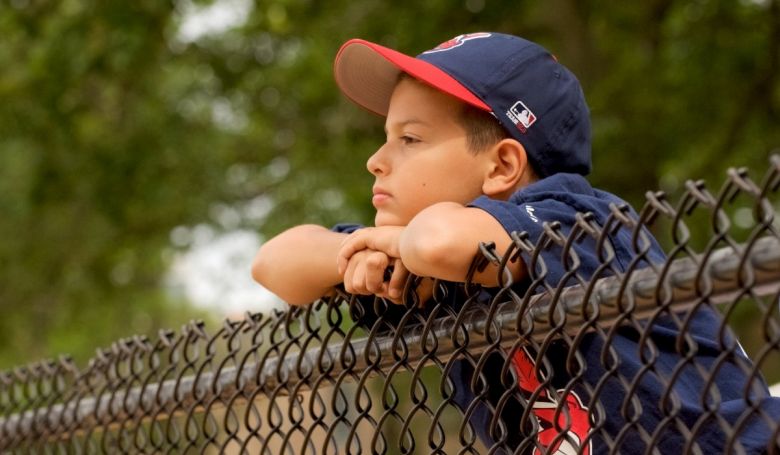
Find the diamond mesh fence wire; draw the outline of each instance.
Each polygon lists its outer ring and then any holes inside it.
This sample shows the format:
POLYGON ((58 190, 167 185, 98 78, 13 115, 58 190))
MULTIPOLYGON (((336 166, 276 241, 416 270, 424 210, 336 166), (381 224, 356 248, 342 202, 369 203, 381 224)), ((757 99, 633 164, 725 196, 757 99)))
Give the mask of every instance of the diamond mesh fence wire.
POLYGON ((780 401, 769 394, 765 379, 780 380, 780 240, 777 217, 780 157, 773 157, 761 181, 752 180, 745 169, 731 169, 716 194, 702 182, 689 182, 676 204, 659 192, 647 194, 645 206, 637 213, 625 206, 612 205, 610 217, 600 224, 588 213, 579 214, 570 230, 548 222, 539 238, 513 232, 514 246, 500 258, 489 243, 481 245, 471 272, 490 262, 501 265, 522 254, 531 276, 515 284, 508 273, 500 273, 500 286, 489 290, 471 283, 434 282, 431 298, 422 303, 415 290, 427 280, 410 277, 405 290, 405 305, 345 293, 272 315, 250 314, 208 332, 203 323, 193 321, 178 332, 164 330, 155 338, 138 336, 117 341, 79 369, 68 357, 29 364, 0 374, 0 449, 5 453, 216 453, 239 454, 478 453, 555 454, 626 453, 780 453, 780 401), (618 235, 630 236, 630 262, 617 253, 609 238, 618 235), (667 246, 665 258, 652 255, 653 233, 667 246), (738 340, 732 327, 745 327, 738 340))

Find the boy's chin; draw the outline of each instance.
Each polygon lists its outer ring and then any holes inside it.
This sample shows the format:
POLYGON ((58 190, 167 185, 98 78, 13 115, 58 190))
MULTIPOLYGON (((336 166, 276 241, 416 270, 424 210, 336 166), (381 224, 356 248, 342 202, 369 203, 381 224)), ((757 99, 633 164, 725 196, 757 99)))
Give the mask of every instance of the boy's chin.
POLYGON ((375 227, 388 226, 404 226, 408 224, 408 220, 404 220, 399 217, 389 213, 383 212, 377 212, 375 219, 375 227))

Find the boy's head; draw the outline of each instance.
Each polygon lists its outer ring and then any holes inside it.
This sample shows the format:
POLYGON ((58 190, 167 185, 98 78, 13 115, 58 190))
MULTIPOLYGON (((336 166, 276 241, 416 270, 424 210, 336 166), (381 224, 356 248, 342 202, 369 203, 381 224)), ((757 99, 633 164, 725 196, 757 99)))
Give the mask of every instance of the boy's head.
POLYGON ((375 220, 377 226, 393 225, 400 226, 406 225, 423 209, 441 202, 469 203, 481 195, 505 199, 527 170, 521 144, 509 138, 482 151, 471 147, 465 124, 464 103, 413 78, 402 77, 395 86, 390 99, 385 125, 386 141, 367 161, 367 168, 375 177, 372 202, 377 210, 375 220))
MULTIPOLYGON (((351 40, 344 44, 337 55, 334 68, 336 80, 342 91, 357 104, 375 113, 386 116, 399 75, 404 73, 481 111, 487 112, 494 116, 508 136, 522 143, 529 161, 540 178, 561 172, 587 174, 590 170, 590 120, 588 108, 576 77, 539 45, 515 36, 496 33, 473 33, 458 36, 414 58, 364 40, 351 40)), ((466 121, 475 120, 470 124, 480 124, 479 117, 466 110, 466 121)), ((474 137, 474 132, 465 127, 469 138, 474 137)))

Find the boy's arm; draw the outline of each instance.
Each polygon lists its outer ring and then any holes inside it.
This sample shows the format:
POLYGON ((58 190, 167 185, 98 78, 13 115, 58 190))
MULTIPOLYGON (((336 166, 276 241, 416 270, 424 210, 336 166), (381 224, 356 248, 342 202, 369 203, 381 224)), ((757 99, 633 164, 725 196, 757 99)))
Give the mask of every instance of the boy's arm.
MULTIPOLYGON (((510 236, 503 227, 493 216, 481 209, 463 206, 457 203, 443 202, 428 207, 415 216, 406 227, 391 226, 365 229, 352 234, 339 253, 340 268, 344 267, 350 256, 361 249, 368 248, 386 252, 390 257, 399 257, 408 270, 416 275, 433 277, 450 281, 464 281, 481 242, 494 242, 498 255, 503 255, 512 243, 510 236)), ((498 267, 490 264, 481 272, 475 273, 473 281, 488 286, 497 286, 498 267)), ((519 280, 527 273, 521 259, 507 264, 514 280, 519 280)))
POLYGON ((252 262, 252 276, 259 283, 290 304, 299 305, 309 303, 331 292, 333 287, 342 282, 342 277, 337 271, 336 258, 342 242, 348 234, 337 233, 316 225, 301 225, 283 232, 263 244, 252 262))

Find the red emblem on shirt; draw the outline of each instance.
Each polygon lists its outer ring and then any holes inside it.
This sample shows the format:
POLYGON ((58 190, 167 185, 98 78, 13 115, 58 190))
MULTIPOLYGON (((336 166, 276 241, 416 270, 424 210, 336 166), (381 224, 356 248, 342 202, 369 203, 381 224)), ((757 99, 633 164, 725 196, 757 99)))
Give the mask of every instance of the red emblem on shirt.
MULTIPOLYGON (((542 389, 540 393, 532 404, 532 412, 539 425, 539 431, 536 436, 538 446, 533 450, 533 455, 539 455, 543 453, 555 455, 591 455, 591 450, 590 440, 583 448, 583 444, 590 430, 588 410, 575 392, 569 391, 563 398, 565 402, 561 404, 548 394, 546 389, 542 389), (555 417, 559 406, 560 410, 557 414, 557 423, 555 417)), ((518 385, 521 390, 530 394, 540 387, 540 382, 534 372, 534 363, 532 357, 523 347, 513 355, 513 365, 518 378, 518 385)))

